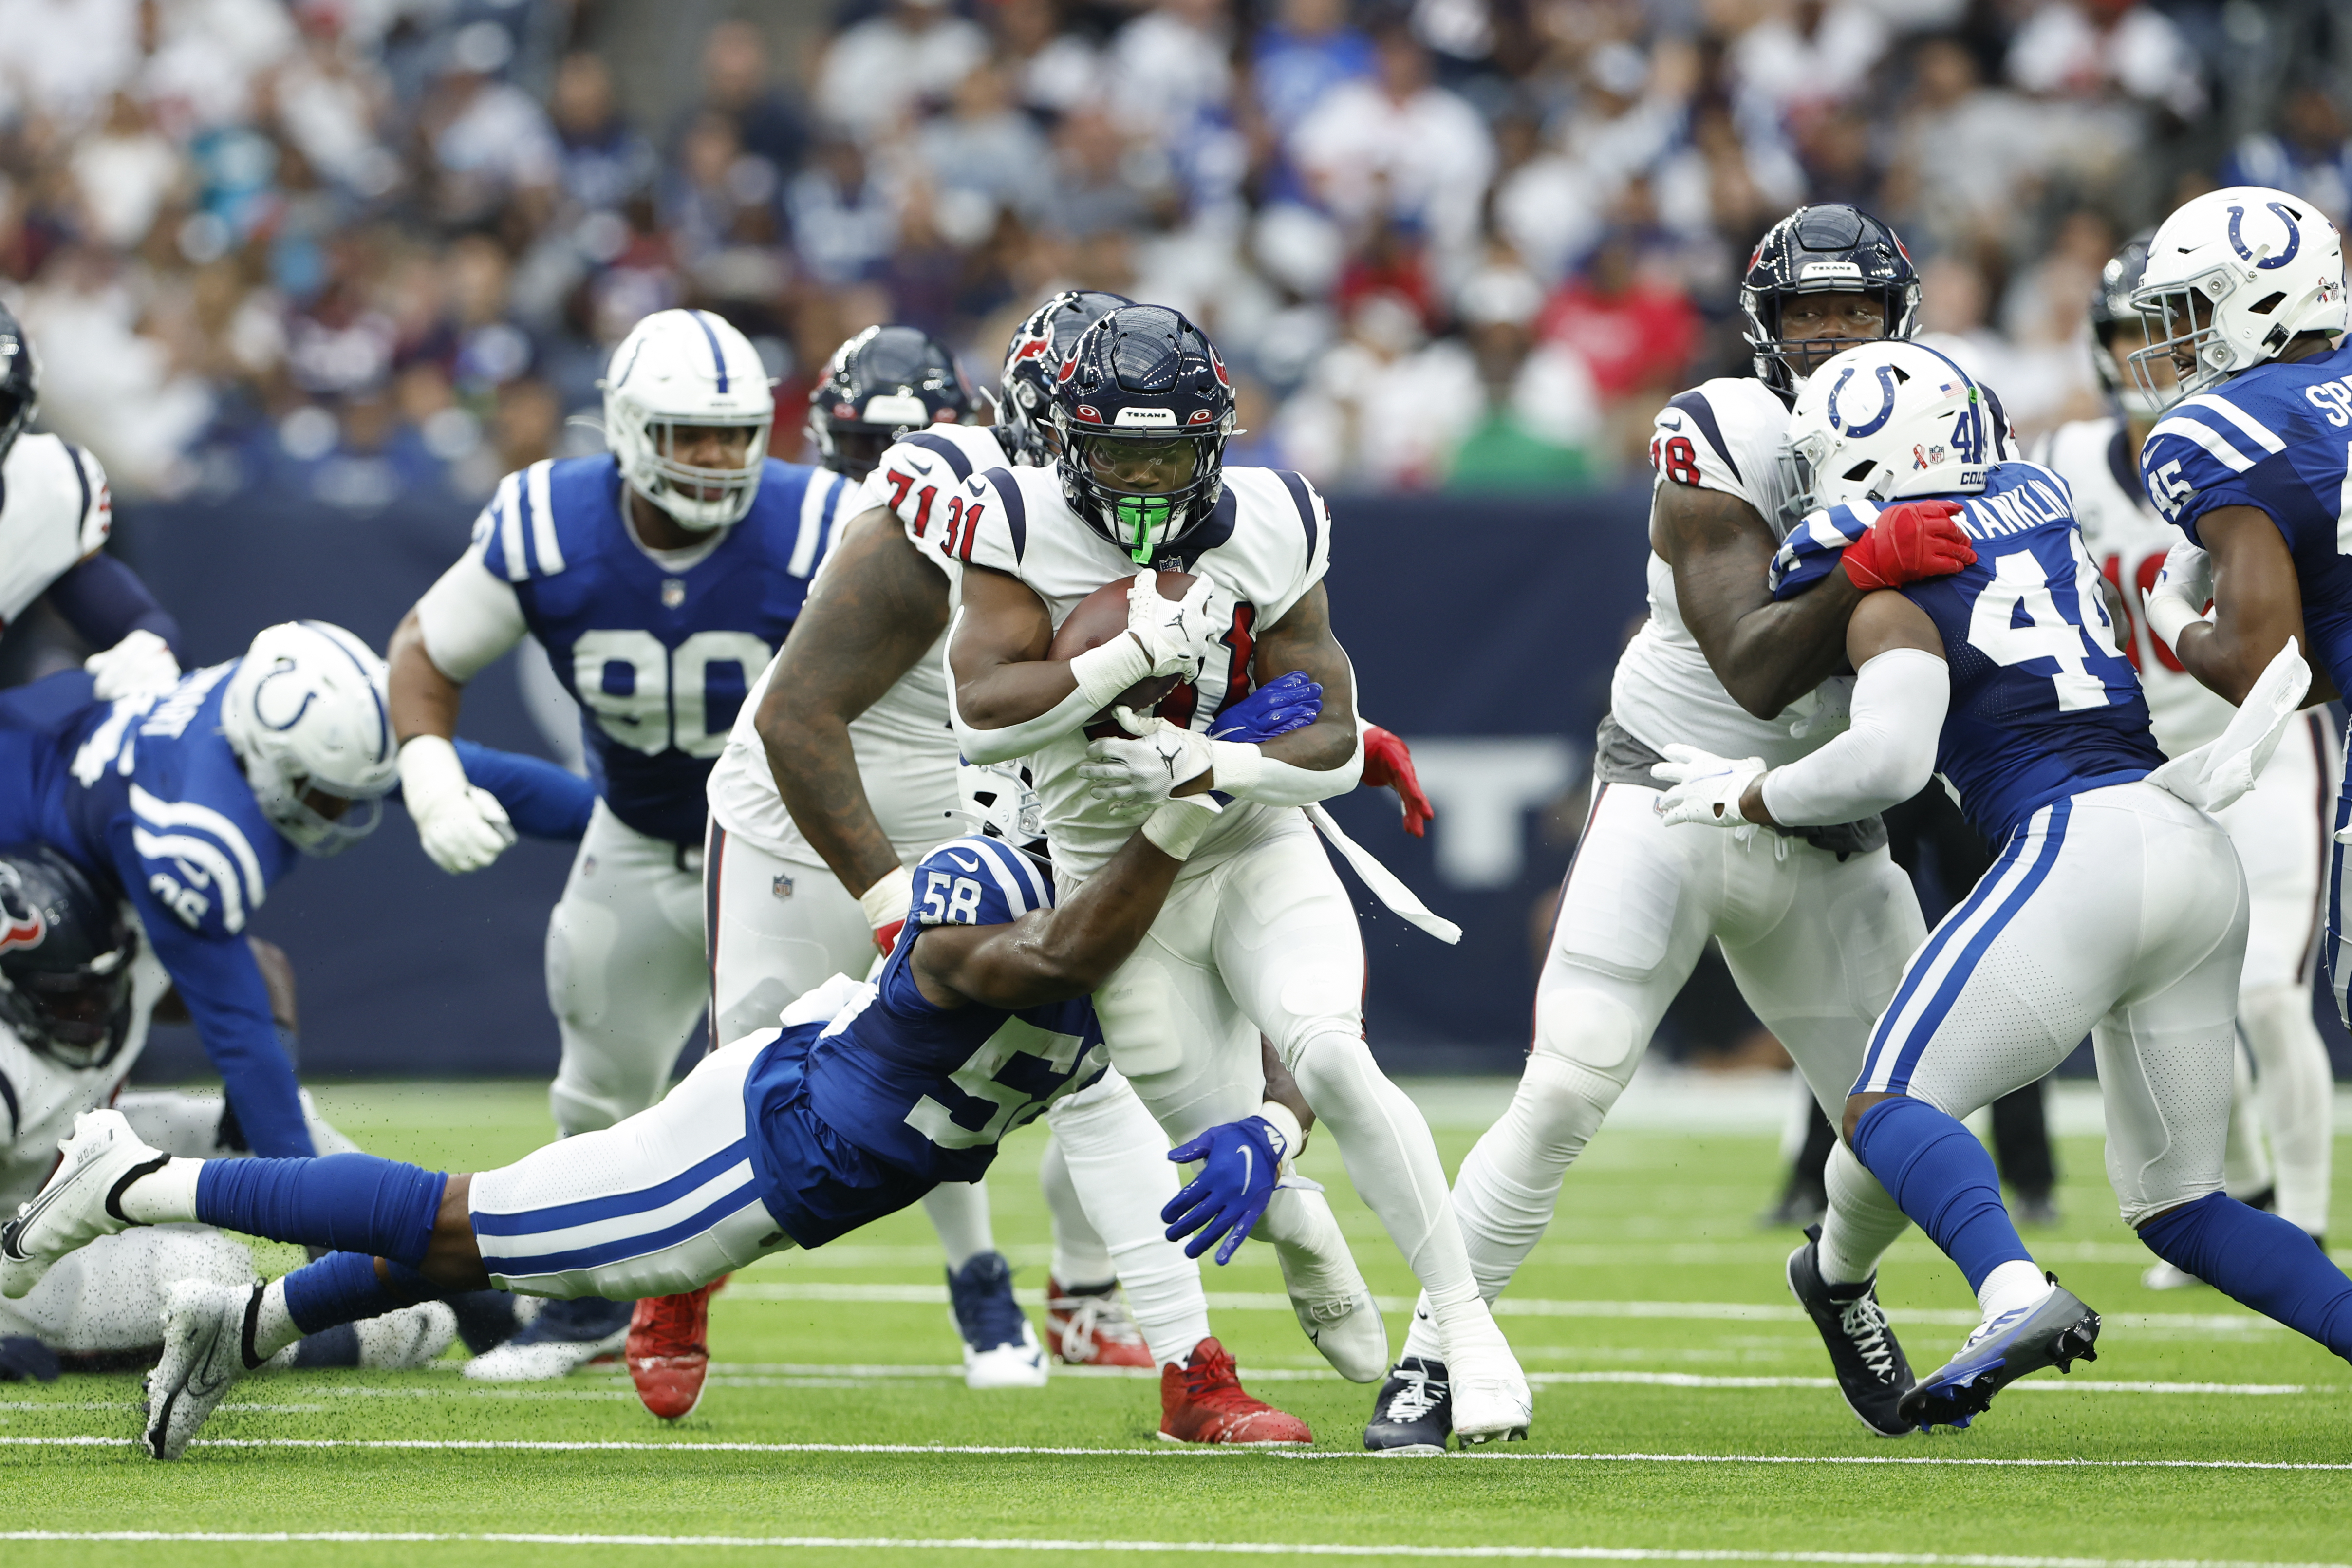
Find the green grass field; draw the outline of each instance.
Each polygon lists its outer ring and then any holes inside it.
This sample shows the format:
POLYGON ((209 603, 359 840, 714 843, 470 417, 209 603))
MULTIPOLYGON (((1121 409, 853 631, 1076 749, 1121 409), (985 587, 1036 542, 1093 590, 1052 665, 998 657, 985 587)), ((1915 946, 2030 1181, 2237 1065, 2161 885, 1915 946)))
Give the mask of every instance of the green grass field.
MULTIPOLYGON (((246 1384, 177 1466, 136 1458, 135 1377, 0 1387, 0 1559, 10 1564, 130 1561, 203 1565, 815 1561, 856 1563, 1243 1554, 1273 1562, 1334 1556, 1756 1560, 2048 1565, 2352 1563, 2352 1372, 2208 1290, 2154 1294, 2137 1283, 2147 1257, 2115 1217, 2095 1137, 2063 1139, 2064 1226, 2028 1239, 2107 1320, 2097 1364, 2020 1384, 1973 1430, 1887 1442, 1865 1435, 1828 1388, 1818 1342, 1784 1292, 1780 1264, 1794 1238, 1752 1226, 1779 1174, 1770 1135, 1610 1129, 1570 1176, 1558 1221, 1502 1304, 1503 1322, 1538 1387, 1533 1442, 1439 1460, 1372 1460, 1359 1452, 1370 1392, 1331 1375, 1296 1330, 1272 1258, 1255 1246, 1209 1280, 1214 1322, 1255 1391, 1307 1418, 1318 1436, 1312 1452, 1202 1451, 1156 1442, 1157 1384, 1145 1377, 1058 1373, 1045 1390, 973 1394, 961 1385, 935 1246, 919 1212, 740 1274, 713 1308, 713 1384, 698 1415, 670 1428, 645 1415, 616 1366, 528 1390, 467 1384, 451 1359, 429 1373, 285 1374, 246 1384), (168 1537, 143 1544, 89 1538, 126 1531, 168 1537)), ((493 1165, 531 1148, 547 1128, 537 1085, 322 1089, 328 1117, 374 1151, 459 1169, 493 1165)), ((1975 1314, 1957 1271, 1914 1234, 1889 1258, 1881 1289, 1916 1365, 1936 1365, 1975 1314)), ((1034 1129, 1012 1140, 991 1179, 998 1235, 1033 1302, 1047 1260, 1034 1129)), ((1308 1151, 1400 1337, 1409 1276, 1323 1142, 1308 1151)), ((1491 1087, 1447 1085, 1428 1099, 1450 1168, 1497 1103, 1491 1087)), ((2352 1146, 2338 1153, 2338 1214, 2352 1214, 2352 1146)), ((299 1257, 266 1247, 266 1268, 299 1257)))

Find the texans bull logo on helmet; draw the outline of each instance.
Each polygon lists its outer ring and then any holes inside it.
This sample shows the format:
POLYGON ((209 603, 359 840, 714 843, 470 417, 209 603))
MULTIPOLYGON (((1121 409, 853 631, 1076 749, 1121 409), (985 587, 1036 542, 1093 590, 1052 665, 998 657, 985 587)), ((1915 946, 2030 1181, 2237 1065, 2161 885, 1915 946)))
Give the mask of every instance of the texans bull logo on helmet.
POLYGON ((47 933, 47 921, 42 910, 25 896, 20 879, 13 868, 0 862, 0 952, 37 947, 47 933))

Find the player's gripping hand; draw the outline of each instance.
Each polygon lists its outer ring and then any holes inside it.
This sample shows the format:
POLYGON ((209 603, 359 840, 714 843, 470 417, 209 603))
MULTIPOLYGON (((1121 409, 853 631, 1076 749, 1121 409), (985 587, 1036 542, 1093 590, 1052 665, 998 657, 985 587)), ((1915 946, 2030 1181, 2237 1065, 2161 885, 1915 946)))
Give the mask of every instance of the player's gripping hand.
POLYGON ((1320 716, 1322 688, 1303 671, 1291 671, 1262 687, 1218 715, 1208 733, 1211 740, 1257 744, 1311 724, 1320 716))
POLYGON ((1172 1242, 1192 1236, 1183 1250, 1195 1259, 1219 1243, 1215 1263, 1226 1264, 1264 1212, 1276 1185, 1279 1164, 1290 1151, 1285 1131, 1261 1114, 1214 1127, 1169 1153, 1175 1163, 1202 1162, 1201 1172, 1163 1207, 1160 1217, 1169 1224, 1165 1237, 1172 1242))
POLYGON ((1719 826, 1752 836, 1756 826, 1741 812, 1741 799, 1749 784, 1768 770, 1760 758, 1726 759, 1688 745, 1675 743, 1663 748, 1667 760, 1653 765, 1653 774, 1672 785, 1659 800, 1658 810, 1666 826, 1693 823, 1719 826))
POLYGON ((1434 816, 1433 807, 1418 782, 1409 748, 1399 736, 1375 725, 1367 727, 1361 739, 1365 755, 1360 783, 1367 787, 1388 787, 1395 789, 1402 806, 1404 830, 1415 837, 1423 837, 1425 826, 1434 816))
POLYGON ((1893 505, 1883 510, 1861 539, 1843 552, 1843 565, 1853 584, 1864 591, 1895 587, 1954 573, 1975 562, 1977 553, 1955 518, 1962 507, 1950 500, 1926 500, 1893 505))
POLYGON ((1129 630, 1152 662, 1149 674, 1154 677, 1175 675, 1187 681, 1197 679, 1208 647, 1221 630, 1211 603, 1214 586, 1205 574, 1197 577, 1191 589, 1179 600, 1165 600, 1157 590, 1157 573, 1148 568, 1138 572, 1130 582, 1129 630))
POLYGON ((2213 577, 2210 554, 2202 549, 2184 539, 2171 547, 2155 583, 2144 596, 2144 609, 2148 627, 2168 649, 2177 647, 2179 637, 2189 626, 2201 619, 2213 598, 2213 577))
POLYGON ((456 875, 488 867, 518 837, 503 807, 490 792, 469 784, 452 742, 436 735, 417 735, 405 742, 397 754, 403 795, 426 854, 444 870, 456 875))
POLYGON ((1152 809, 1167 800, 1177 788, 1209 771, 1213 762, 1207 736, 1161 721, 1153 721, 1153 727, 1135 739, 1108 738, 1091 742, 1078 773, 1090 782, 1090 794, 1097 801, 1138 811, 1152 809))
POLYGON ((870 928, 877 947, 885 957, 893 951, 908 915, 915 892, 910 874, 904 867, 895 867, 860 895, 860 903, 870 928))
POLYGON ((140 628, 126 635, 112 647, 87 658, 84 668, 95 678, 94 696, 105 702, 168 689, 178 681, 182 671, 168 644, 155 632, 140 628))

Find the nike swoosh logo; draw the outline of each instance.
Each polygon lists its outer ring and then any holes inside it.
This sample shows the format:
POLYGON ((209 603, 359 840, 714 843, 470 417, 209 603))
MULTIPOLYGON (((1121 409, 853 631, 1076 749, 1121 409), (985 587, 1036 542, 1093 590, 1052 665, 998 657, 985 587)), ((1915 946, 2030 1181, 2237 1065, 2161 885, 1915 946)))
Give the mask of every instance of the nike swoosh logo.
POLYGON ((980 868, 980 863, 975 859, 967 859, 963 857, 950 852, 949 858, 956 864, 968 870, 977 871, 980 868))
POLYGON ((1242 1148, 1244 1163, 1242 1183, 1244 1192, 1249 1187, 1254 1173, 1254 1150, 1245 1143, 1242 1148))
POLYGON ((95 1159, 85 1162, 21 1208, 16 1218, 6 1227, 5 1237, 0 1237, 0 1247, 5 1247, 6 1257, 13 1261, 29 1261, 29 1255, 22 1250, 22 1237, 37 1220, 97 1164, 95 1159))
POLYGON ((933 464, 926 460, 916 458, 909 455, 908 458, 908 463, 919 473, 929 475, 933 469, 933 464))

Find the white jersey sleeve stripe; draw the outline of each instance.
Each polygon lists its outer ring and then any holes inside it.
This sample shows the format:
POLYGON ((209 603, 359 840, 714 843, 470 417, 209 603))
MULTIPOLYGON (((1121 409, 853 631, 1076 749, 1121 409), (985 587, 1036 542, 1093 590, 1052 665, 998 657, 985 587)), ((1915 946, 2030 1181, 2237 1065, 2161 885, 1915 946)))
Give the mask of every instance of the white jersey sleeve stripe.
POLYGON ((2193 408, 2219 415, 2252 440, 2265 452, 2274 454, 2284 450, 2284 442, 2271 429, 2229 401, 2210 394, 2201 394, 2183 400, 2179 409, 2193 408))
POLYGON ((1030 885, 1033 894, 1033 907, 1040 908, 1048 907, 1053 903, 1052 894, 1036 862, 1030 855, 1008 847, 1006 852, 1030 885))
POLYGON ((248 904, 257 908, 263 902, 267 889, 257 858, 238 826, 217 811, 194 802, 172 803, 160 800, 135 783, 130 788, 130 800, 136 816, 154 828, 190 827, 210 835, 233 855, 242 874, 248 904))
POLYGON ((541 576, 556 574, 564 570, 564 563, 554 523, 551 497, 551 459, 533 463, 528 470, 528 498, 535 566, 541 576))
POLYGON ((237 877, 217 847, 207 840, 186 835, 157 836, 135 826, 132 834, 134 849, 145 860, 178 860, 203 873, 202 880, 215 889, 221 901, 223 926, 231 934, 240 931, 247 919, 237 877))
POLYGON ((2252 459, 2248 458, 2220 434, 2205 424, 2182 413, 2176 413, 2159 422, 2150 433, 2149 440, 2167 435, 2187 438, 2196 443, 2233 472, 2242 473, 2252 467, 2252 459))
POLYGON ((803 491, 794 545, 787 565, 788 574, 797 578, 806 579, 813 569, 820 545, 834 513, 844 481, 841 476, 821 469, 813 474, 803 491))
POLYGON ((989 868, 1005 900, 1008 910, 1016 920, 1037 907, 1007 860, 1017 858, 1014 853, 998 841, 977 836, 965 838, 961 842, 973 847, 989 868))
POLYGON ((500 482, 492 505, 493 513, 499 519, 500 549, 508 579, 515 584, 526 581, 530 574, 524 552, 520 489, 518 475, 509 473, 500 482))

